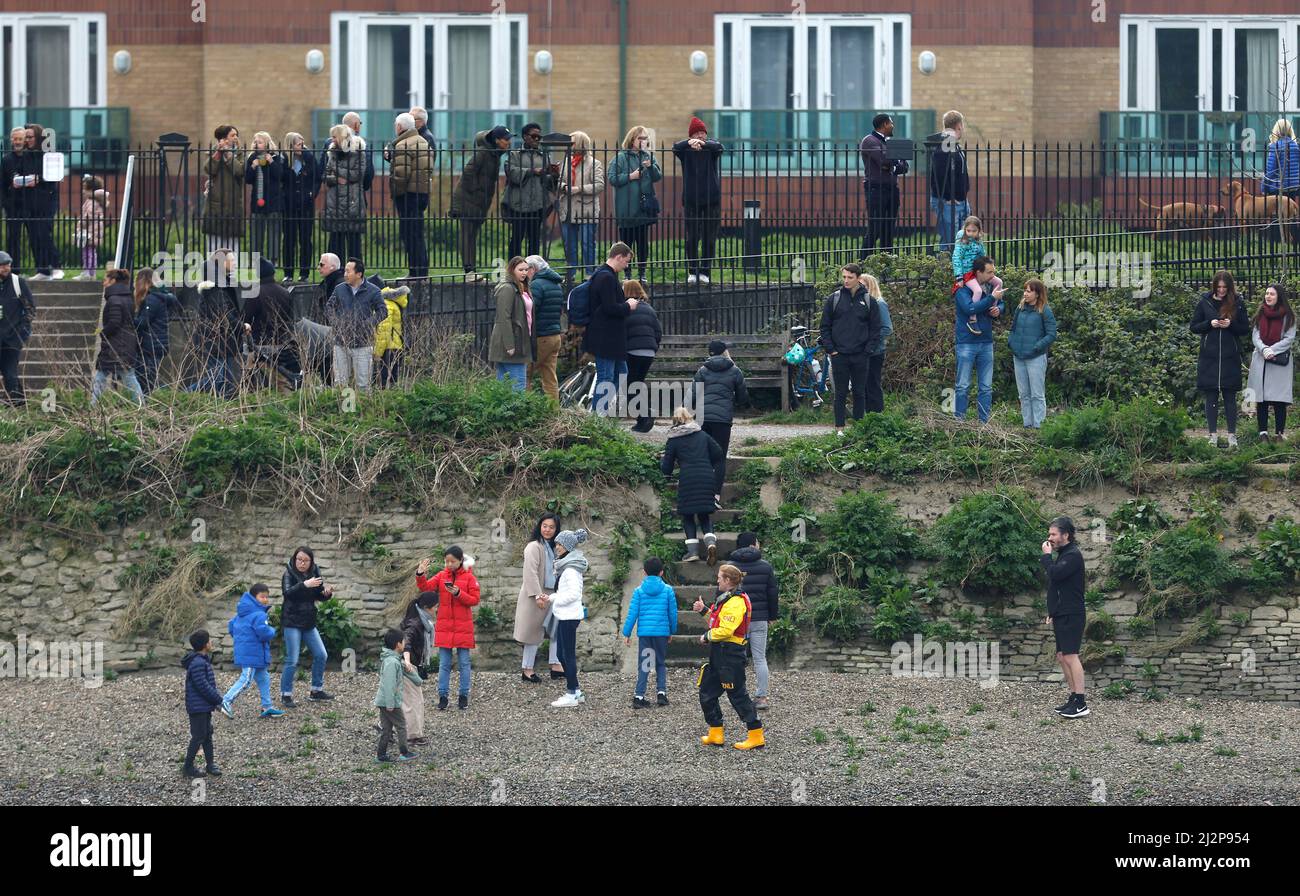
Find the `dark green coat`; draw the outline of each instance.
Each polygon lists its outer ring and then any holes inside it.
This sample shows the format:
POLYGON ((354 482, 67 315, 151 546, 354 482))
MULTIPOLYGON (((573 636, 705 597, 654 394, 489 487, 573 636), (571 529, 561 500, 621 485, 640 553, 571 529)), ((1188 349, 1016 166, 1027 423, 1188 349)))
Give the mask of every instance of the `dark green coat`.
POLYGON ((208 235, 236 239, 242 237, 245 229, 245 208, 244 204, 245 186, 244 155, 240 152, 229 152, 219 159, 213 159, 210 154, 204 166, 208 182, 202 225, 203 232, 208 235))
POLYGON ((654 184, 662 179, 663 173, 653 154, 632 149, 626 149, 619 152, 609 164, 607 180, 614 189, 616 226, 620 228, 636 227, 652 221, 642 215, 640 200, 642 195, 655 196, 654 184), (649 158, 653 164, 648 168, 641 168, 641 160, 649 158), (642 170, 642 177, 632 180, 629 175, 637 170, 642 170))
POLYGON ((562 323, 561 316, 567 303, 561 276, 550 268, 546 268, 535 275, 531 282, 530 293, 534 303, 534 335, 540 337, 557 335, 562 332, 562 323))
POLYGON ((469 218, 485 218, 495 195, 500 171, 500 158, 503 153, 488 138, 489 130, 476 133, 473 155, 463 168, 460 178, 453 192, 449 212, 452 217, 469 218))
POLYGON ((513 282, 507 281, 497 285, 494 291, 496 314, 489 345, 489 362, 506 364, 530 363, 533 359, 531 334, 529 330, 526 306, 522 295, 513 282), (514 355, 506 353, 510 349, 514 349, 514 355))

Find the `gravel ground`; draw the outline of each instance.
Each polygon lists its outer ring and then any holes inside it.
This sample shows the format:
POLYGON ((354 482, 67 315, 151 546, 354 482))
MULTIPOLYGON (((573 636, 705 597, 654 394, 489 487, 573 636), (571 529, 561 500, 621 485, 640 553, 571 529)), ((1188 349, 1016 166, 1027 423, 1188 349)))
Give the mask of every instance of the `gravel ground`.
MULTIPOLYGON (((255 688, 240 695, 235 721, 215 714, 217 758, 226 775, 206 784, 206 802, 231 805, 385 803, 421 798, 431 803, 608 804, 810 803, 815 804, 1086 804, 1104 788, 1108 804, 1300 804, 1300 734, 1295 706, 1237 701, 1168 699, 1155 703, 1094 699, 1091 717, 1067 722, 1050 712, 1063 696, 1058 685, 1002 684, 986 691, 973 682, 781 671, 774 679, 772 708, 765 716, 769 747, 749 753, 700 746, 697 739, 704 730, 691 673, 674 669, 670 679, 671 707, 634 711, 630 705, 631 680, 611 673, 583 676, 589 703, 575 709, 552 709, 546 704, 561 692, 558 683, 524 686, 512 674, 478 673, 469 711, 429 709, 426 733, 431 742, 415 763, 381 767, 374 764, 374 674, 330 675, 327 685, 338 697, 333 703, 302 703, 279 720, 259 720, 255 688), (1155 746, 1138 738, 1191 732, 1203 724, 1202 740, 1155 746)), ((0 804, 189 804, 192 790, 178 772, 188 735, 181 673, 127 675, 90 691, 71 681, 0 680, 0 804)), ((724 701, 728 738, 739 739, 742 728, 724 701)))
MULTIPOLYGON (((834 431, 829 421, 825 424, 759 424, 746 422, 742 419, 737 419, 733 425, 730 443, 733 449, 745 446, 746 439, 758 438, 760 445, 812 435, 825 435, 834 431)), ((666 422, 660 422, 648 433, 629 432, 633 438, 658 445, 662 445, 666 439, 669 426, 666 422)))

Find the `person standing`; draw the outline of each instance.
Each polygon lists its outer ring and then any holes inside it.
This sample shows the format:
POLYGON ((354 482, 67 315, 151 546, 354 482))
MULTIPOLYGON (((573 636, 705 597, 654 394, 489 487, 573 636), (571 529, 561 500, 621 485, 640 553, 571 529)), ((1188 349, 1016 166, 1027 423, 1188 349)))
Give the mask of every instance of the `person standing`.
POLYGON ((459 545, 450 545, 444 553, 444 568, 432 577, 427 577, 432 560, 426 558, 417 566, 417 587, 422 591, 435 591, 440 596, 435 626, 435 646, 439 649, 438 710, 446 710, 449 702, 450 677, 454 651, 459 677, 458 709, 467 710, 471 684, 471 663, 470 652, 475 646, 473 608, 480 603, 480 587, 473 572, 474 558, 465 554, 459 545))
POLYGON ((414 106, 409 111, 414 121, 416 129, 428 145, 431 153, 431 164, 436 165, 437 150, 436 139, 428 126, 428 112, 424 107, 414 106))
POLYGON ((228 621, 227 629, 233 641, 233 663, 242 673, 223 696, 221 710, 229 719, 234 717, 233 702, 250 682, 256 682, 261 700, 261 718, 273 718, 283 715, 283 711, 274 707, 271 697, 269 668, 271 663, 271 641, 276 637, 276 630, 268 624, 267 608, 272 601, 269 586, 260 582, 252 585, 242 596, 237 606, 235 616, 228 621))
POLYGON ((887 158, 886 142, 893 137, 895 125, 889 114, 881 113, 874 117, 872 123, 873 131, 861 140, 859 150, 864 170, 864 186, 868 217, 868 227, 862 250, 864 255, 874 252, 877 246, 883 251, 893 250, 895 230, 900 204, 898 176, 908 174, 909 166, 906 160, 891 160, 887 158))
POLYGON ((657 706, 668 706, 666 653, 670 637, 678 632, 678 610, 676 594, 662 579, 664 564, 659 557, 648 557, 642 566, 646 577, 633 593, 622 632, 626 646, 631 646, 631 634, 635 628, 638 637, 637 674, 632 705, 634 709, 644 709, 649 705, 644 697, 652 665, 656 674, 657 706))
MULTIPOLYGON (((1291 122, 1284 117, 1277 120, 1271 132, 1267 153, 1265 174, 1260 183, 1261 193, 1265 195, 1280 195, 1295 199, 1300 199, 1300 144, 1297 144, 1291 122)), ((1294 222, 1284 226, 1296 226, 1294 222)))
POLYGON ((13 260, 8 252, 0 251, 0 374, 3 378, 7 402, 13 406, 25 405, 25 396, 19 371, 22 351, 31 335, 31 324, 36 312, 33 296, 25 279, 13 271, 13 260))
POLYGON ((977 413, 981 423, 988 423, 992 410, 993 344, 992 320, 998 318, 1005 309, 1002 301, 1003 287, 989 289, 985 287, 996 275, 995 263, 985 255, 974 260, 965 281, 959 281, 954 285, 955 333, 957 367, 955 403, 955 418, 964 421, 968 410, 971 375, 974 370, 977 377, 977 413), (981 295, 977 300, 969 283, 972 279, 981 286, 981 295))
POLYGON ((565 673, 567 692, 551 703, 551 707, 564 708, 585 703, 585 695, 580 687, 576 648, 576 632, 586 613, 583 603, 585 573, 589 570, 589 562, 578 546, 588 540, 587 529, 561 531, 555 539, 557 588, 554 594, 539 599, 539 604, 548 608, 553 614, 555 622, 555 637, 559 643, 559 658, 565 673))
POLYGON ((504 280, 494 289, 496 315, 490 339, 488 358, 496 367, 498 380, 509 381, 516 392, 524 392, 527 388, 527 371, 533 359, 531 334, 534 314, 534 305, 529 289, 529 279, 533 269, 524 258, 515 256, 507 263, 504 280))
POLYGON ((244 209, 245 172, 238 131, 233 125, 223 124, 214 129, 215 143, 205 164, 207 178, 204 194, 202 229, 207 236, 207 250, 209 254, 224 248, 238 255, 245 226, 244 209))
POLYGON ((58 268, 57 249, 53 237, 54 221, 59 209, 59 183, 44 180, 45 130, 39 124, 30 123, 25 126, 25 151, 23 157, 23 181, 20 190, 26 197, 26 226, 33 253, 36 272, 31 279, 35 281, 63 278, 64 272, 58 268))
MULTIPOLYGON (((373 185, 374 169, 372 150, 365 148, 362 153, 364 160, 363 172, 360 176, 361 187, 368 205, 369 195, 373 185)), ((350 111, 342 117, 341 124, 351 134, 359 140, 362 126, 362 119, 356 111, 350 111)), ((320 177, 324 177, 329 153, 335 146, 337 139, 335 135, 338 124, 330 128, 330 137, 320 155, 317 167, 320 177)), ((337 253, 341 246, 336 249, 332 245, 331 250, 337 253)))
POLYGON ((222 694, 217 689, 215 675, 210 658, 212 648, 209 633, 200 628, 189 636, 190 650, 180 662, 186 671, 185 686, 185 706, 189 721, 190 737, 184 761, 183 773, 186 778, 199 778, 208 775, 218 778, 222 773, 214 761, 212 713, 222 705, 222 694), (205 772, 197 770, 194 763, 200 747, 203 751, 206 765, 205 772))
MULTIPOLYGON (((623 139, 622 148, 609 165, 608 178, 615 192, 615 216, 619 240, 633 247, 640 278, 644 282, 650 255, 649 229, 657 222, 661 207, 654 184, 662 180, 663 174, 651 148, 648 128, 639 125, 631 128, 623 139)), ((631 277, 630 265, 623 275, 631 277)))
POLYGON ((284 173, 284 205, 283 242, 281 257, 286 282, 292 281, 295 264, 298 271, 298 282, 308 282, 313 244, 313 233, 315 221, 315 202, 323 175, 318 171, 318 161, 314 153, 307 149, 303 136, 295 131, 285 134, 283 145, 285 154, 284 173))
MULTIPOLYGON (((662 340, 662 327, 654 309, 649 303, 647 294, 641 280, 623 280, 623 292, 626 297, 637 301, 637 305, 626 320, 628 387, 628 401, 633 401, 632 384, 645 382, 662 340)), ((654 419, 649 390, 645 389, 637 400, 642 409, 632 430, 639 432, 648 432, 653 429, 654 419)))
POLYGON ((677 492, 677 511, 683 522, 686 552, 682 562, 693 562, 701 559, 699 548, 701 536, 705 544, 708 565, 715 565, 717 556, 716 541, 710 516, 718 508, 715 493, 716 465, 726 457, 718 443, 696 423, 689 408, 681 407, 673 414, 673 424, 668 432, 660 469, 664 477, 671 477, 675 465, 680 468, 677 492))
POLYGON ((887 303, 882 294, 879 282, 873 275, 863 274, 861 278, 869 296, 875 301, 880 317, 880 330, 874 347, 870 352, 867 372, 865 409, 867 413, 880 413, 884 411, 883 368, 889 338, 893 333, 892 320, 887 303))
POLYGON ((553 166, 546 151, 541 145, 542 130, 539 124, 531 121, 522 128, 523 148, 508 153, 506 160, 506 187, 501 203, 502 216, 509 222, 510 230, 507 253, 511 257, 522 254, 525 242, 529 256, 537 256, 540 252, 543 220, 551 204, 551 195, 556 183, 558 166, 553 166))
POLYGON ((293 391, 301 387, 303 375, 292 333, 293 301, 289 291, 275 279, 277 265, 269 259, 264 257, 259 259, 260 280, 257 288, 249 291, 244 303, 243 320, 257 359, 270 367, 269 383, 274 389, 275 373, 283 375, 293 391))
POLYGON ((24 157, 26 150, 26 129, 20 126, 12 128, 10 133, 11 149, 0 161, 0 203, 6 219, 5 232, 5 250, 20 265, 22 257, 22 236, 27 215, 26 208, 26 198, 29 194, 20 186, 25 162, 24 157))
POLYGON ((707 346, 709 357, 696 373, 693 382, 703 385, 702 429, 718 444, 722 456, 715 462, 714 503, 720 509, 722 488, 726 475, 727 458, 736 403, 748 404, 748 394, 743 374, 730 356, 726 342, 714 339, 707 346))
POLYGON ((244 180, 250 187, 249 209, 252 228, 252 251, 276 264, 281 248, 282 229, 285 205, 285 168, 284 159, 270 134, 264 131, 256 132, 245 166, 244 180))
POLYGON ((374 349, 374 362, 379 388, 385 389, 395 385, 401 373, 404 352, 403 329, 403 315, 409 300, 410 288, 407 284, 396 287, 385 287, 380 291, 387 313, 376 329, 374 349))
POLYGON ((1191 332, 1201 337, 1197 366, 1197 389, 1204 394, 1209 444, 1218 446, 1217 427, 1220 395, 1227 420, 1229 448, 1237 448, 1236 430, 1238 413, 1237 394, 1242 386, 1242 364, 1240 338, 1250 333, 1250 325, 1244 305, 1237 293, 1232 275, 1221 269, 1213 278, 1210 292, 1203 295, 1197 305, 1190 326, 1191 332))
POLYGON ((839 436, 844 434, 848 393, 853 392, 853 418, 859 421, 865 414, 868 388, 867 383, 871 354, 877 347, 882 326, 879 306, 861 281, 862 270, 859 264, 851 263, 841 268, 842 286, 829 296, 825 302, 820 329, 819 343, 825 347, 832 364, 832 375, 836 390, 834 402, 835 427, 839 436))
POLYGON ((1285 439, 1287 409, 1293 398, 1294 365, 1292 352, 1297 332, 1296 317, 1288 297, 1288 291, 1283 284, 1273 284, 1268 287, 1252 325, 1251 331, 1253 347, 1248 377, 1248 392, 1253 396, 1256 403, 1261 441, 1269 439, 1268 424, 1270 407, 1274 412, 1276 423, 1276 438, 1280 441, 1285 439))
POLYGON ((399 750, 398 761, 409 761, 417 758, 417 754, 410 750, 404 708, 406 685, 410 684, 418 689, 424 681, 413 670, 409 662, 402 659, 406 646, 402 631, 390 628, 384 636, 380 660, 379 684, 374 702, 379 712, 379 735, 376 762, 385 763, 392 761, 387 751, 395 736, 399 750))
POLYGON ((559 399, 557 371, 558 356, 562 347, 563 337, 562 316, 566 306, 562 277, 540 255, 530 255, 525 259, 532 269, 530 292, 533 303, 533 331, 536 343, 535 357, 529 375, 536 375, 540 381, 542 391, 558 403, 559 399))
POLYGON ((425 703, 421 684, 427 677, 427 669, 431 664, 434 649, 435 629, 434 614, 439 601, 439 595, 431 590, 420 593, 408 606, 401 627, 404 640, 403 661, 407 675, 403 682, 401 704, 408 735, 408 742, 414 745, 423 745, 427 743, 424 733, 425 703))
POLYGON ((171 314, 182 312, 182 307, 176 296, 161 283, 155 281, 155 271, 151 268, 143 268, 136 274, 134 292, 136 309, 135 324, 140 348, 135 367, 135 372, 143 393, 146 397, 157 389, 160 366, 169 349, 169 334, 171 314))
POLYGON ((91 387, 90 406, 96 406, 100 395, 111 379, 119 378, 136 399, 137 404, 143 405, 144 396, 134 370, 139 351, 139 339, 134 322, 140 300, 134 297, 129 271, 113 268, 105 276, 104 306, 100 331, 100 344, 91 387))
POLYGON ((943 130, 927 139, 926 143, 930 151, 929 198, 931 209, 937 219, 938 251, 952 253, 957 227, 971 214, 968 201, 969 177, 966 155, 960 144, 964 134, 965 119, 961 112, 953 110, 943 115, 943 130))
MULTIPOLYGON (((542 515, 535 526, 532 537, 524 549, 521 586, 516 609, 513 638, 524 645, 520 678, 527 683, 540 683, 541 679, 533 672, 539 647, 546 635, 543 625, 546 614, 543 603, 538 600, 553 595, 557 587, 555 539, 561 529, 561 520, 557 514, 548 512, 542 515)), ((553 680, 565 677, 558 653, 559 643, 553 636, 550 640, 550 676, 553 680)))
POLYGON ((1023 423, 1026 428, 1040 429, 1046 415, 1045 384, 1049 348, 1057 336, 1057 322, 1048 302, 1046 285, 1040 280, 1031 278, 1026 283, 1022 299, 1011 320, 1008 344, 1014 359, 1014 367, 1023 423))
POLYGON ((1067 718, 1079 718, 1089 714, 1085 696, 1084 672, 1079 656, 1086 621, 1085 590, 1085 566, 1083 556, 1075 541, 1075 528, 1070 518, 1061 516, 1051 522, 1047 540, 1042 543, 1041 565, 1047 577, 1047 616, 1045 623, 1053 626, 1056 643, 1056 657, 1070 691, 1068 700, 1054 711, 1067 718))
POLYGON ((476 133, 471 157, 464 167, 452 195, 448 215, 460 220, 460 250, 466 282, 482 282, 487 279, 477 272, 477 238, 487 216, 496 192, 501 165, 501 156, 509 149, 512 136, 508 128, 499 126, 476 133))
POLYGON ((619 283, 619 275, 631 261, 631 250, 625 243, 617 242, 611 247, 605 264, 599 267, 589 280, 588 299, 591 319, 584 332, 582 349, 595 357, 597 380, 592 409, 596 415, 613 416, 617 411, 617 393, 627 374, 626 320, 639 304, 636 299, 626 297, 619 283))
POLYGON ((321 222, 322 229, 330 234, 330 252, 342 258, 362 258, 362 235, 366 229, 367 205, 365 174, 370 161, 365 141, 346 126, 339 124, 331 128, 331 141, 324 154, 325 158, 323 176, 326 187, 326 197, 321 222))
POLYGON ((397 116, 394 127, 396 135, 391 151, 392 159, 389 183, 399 220, 400 237, 406 252, 408 261, 408 276, 412 278, 428 276, 428 247, 425 239, 424 218, 429 201, 432 175, 432 153, 428 143, 420 134, 409 112, 397 116))
POLYGON ((82 178, 82 199, 80 215, 74 235, 74 243, 82 249, 82 273, 73 279, 82 280, 92 280, 98 269, 98 249, 103 240, 110 198, 102 179, 93 175, 87 174, 82 178))
POLYGON ((681 167, 683 208, 685 217, 686 241, 685 249, 688 265, 687 284, 708 284, 721 216, 721 158, 724 148, 720 142, 709 138, 705 124, 697 117, 693 117, 688 127, 688 138, 673 145, 672 150, 681 167))
POLYGON ((236 258, 232 251, 220 249, 211 254, 206 266, 206 279, 198 285, 198 315, 193 334, 194 350, 201 363, 201 373, 190 391, 209 391, 228 399, 234 397, 239 387, 241 349, 244 331, 235 281, 236 258))
POLYGON ((601 211, 600 197, 605 188, 604 165, 594 156, 592 139, 585 132, 576 131, 571 134, 572 148, 567 171, 562 171, 558 185, 557 212, 561 223, 567 263, 572 277, 576 271, 583 271, 585 279, 591 277, 596 269, 596 237, 601 211))
POLYGON ((755 533, 742 531, 737 537, 737 548, 729 555, 728 562, 741 571, 752 610, 752 617, 748 631, 748 640, 756 675, 755 709, 766 710, 769 706, 768 697, 770 674, 766 656, 766 648, 770 623, 779 619, 779 581, 772 565, 762 557, 760 544, 755 533))
POLYGON ((296 706, 292 694, 302 646, 306 645, 312 654, 311 683, 309 698, 316 701, 329 701, 334 697, 324 690, 324 676, 328 655, 324 642, 317 627, 318 615, 317 604, 333 597, 334 589, 324 581, 311 549, 303 545, 297 549, 288 561, 281 581, 283 600, 281 622, 284 645, 284 665, 281 678, 281 703, 290 709, 296 706))
POLYGON ((337 286, 326 305, 326 322, 333 330, 333 384, 337 387, 354 386, 358 392, 368 392, 370 388, 375 335, 378 324, 386 318, 387 310, 378 287, 366 280, 364 264, 358 259, 349 257, 345 267, 344 281, 337 286))
POLYGON ((719 568, 717 582, 720 594, 708 614, 708 630, 701 638, 701 643, 709 645, 709 659, 702 669, 699 681, 699 699, 709 731, 700 739, 703 745, 724 746, 726 742, 719 700, 724 693, 748 730, 746 740, 732 744, 738 750, 765 748, 764 732, 754 704, 746 691, 745 672, 747 632, 752 621, 752 609, 749 597, 740 589, 744 575, 735 565, 725 564, 719 568))

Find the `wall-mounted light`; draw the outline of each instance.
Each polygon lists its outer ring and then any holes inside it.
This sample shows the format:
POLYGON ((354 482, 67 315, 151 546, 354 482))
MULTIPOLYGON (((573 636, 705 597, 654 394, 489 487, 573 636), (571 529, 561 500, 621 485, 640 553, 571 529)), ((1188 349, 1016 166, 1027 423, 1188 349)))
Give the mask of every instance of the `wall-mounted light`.
POLYGON ((535 55, 533 64, 535 72, 540 75, 550 75, 553 69, 553 57, 550 51, 544 50, 540 50, 535 55))
POLYGON ((113 67, 116 74, 125 75, 132 69, 132 58, 130 52, 126 50, 119 50, 114 54, 113 61, 113 67))
POLYGON ((311 49, 306 53, 305 64, 307 71, 312 74, 319 74, 324 70, 325 64, 325 58, 323 52, 318 49, 311 49))
POLYGON ((935 53, 927 50, 919 54, 918 61, 919 70, 926 75, 933 74, 937 67, 937 59, 935 53))
POLYGON ((691 72, 698 76, 705 74, 708 69, 708 58, 705 52, 698 50, 692 52, 689 59, 689 64, 691 72))

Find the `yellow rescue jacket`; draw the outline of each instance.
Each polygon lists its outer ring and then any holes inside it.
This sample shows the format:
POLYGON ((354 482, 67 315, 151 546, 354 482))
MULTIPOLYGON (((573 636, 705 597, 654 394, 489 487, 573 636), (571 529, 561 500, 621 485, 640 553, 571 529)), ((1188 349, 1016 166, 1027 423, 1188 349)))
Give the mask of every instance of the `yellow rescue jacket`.
POLYGON ((707 634, 709 642, 723 642, 744 645, 746 641, 747 630, 752 613, 752 609, 748 596, 743 592, 719 597, 709 615, 710 628, 707 634))

